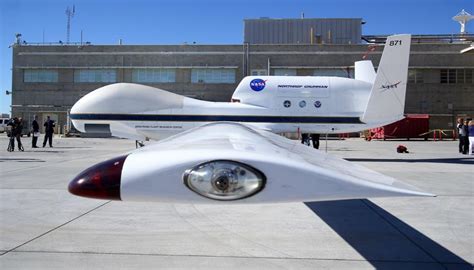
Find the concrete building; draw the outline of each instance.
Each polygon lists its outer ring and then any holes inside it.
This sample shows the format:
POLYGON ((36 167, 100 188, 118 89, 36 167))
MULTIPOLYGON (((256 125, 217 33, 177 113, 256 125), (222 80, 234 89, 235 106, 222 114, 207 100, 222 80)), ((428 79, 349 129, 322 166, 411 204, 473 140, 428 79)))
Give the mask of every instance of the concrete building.
MULTIPOLYGON (((21 116, 30 122, 34 114, 38 115, 40 121, 51 115, 62 129, 67 123, 67 112, 77 100, 89 92, 104 85, 117 82, 131 82, 149 85, 199 99, 218 101, 229 101, 234 89, 242 78, 247 75, 269 75, 326 76, 353 76, 353 64, 365 55, 377 66, 384 46, 378 46, 372 51, 369 44, 346 42, 339 44, 321 42, 310 44, 254 44, 246 43, 239 45, 105 45, 75 44, 15 44, 12 48, 13 52, 12 83, 12 116, 21 116)), ((474 39, 474 35, 464 35, 461 40, 440 36, 413 36, 410 60, 409 79, 405 112, 431 114, 430 128, 452 129, 458 115, 474 115, 474 54, 470 53, 461 54, 461 50, 466 49, 474 39)), ((380 36, 361 37, 367 40, 382 43, 385 38, 380 36)))

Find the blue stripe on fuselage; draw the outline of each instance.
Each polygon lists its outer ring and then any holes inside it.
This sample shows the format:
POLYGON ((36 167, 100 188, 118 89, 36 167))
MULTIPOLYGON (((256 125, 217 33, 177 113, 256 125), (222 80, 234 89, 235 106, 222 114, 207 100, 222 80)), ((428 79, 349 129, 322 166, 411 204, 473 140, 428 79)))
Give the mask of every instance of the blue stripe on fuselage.
POLYGON ((135 121, 180 122, 217 122, 221 121, 238 122, 261 123, 295 123, 318 124, 325 124, 329 123, 334 124, 363 124, 358 117, 341 117, 319 116, 266 116, 244 115, 185 115, 139 114, 70 114, 71 119, 76 120, 101 120, 124 121, 135 121))

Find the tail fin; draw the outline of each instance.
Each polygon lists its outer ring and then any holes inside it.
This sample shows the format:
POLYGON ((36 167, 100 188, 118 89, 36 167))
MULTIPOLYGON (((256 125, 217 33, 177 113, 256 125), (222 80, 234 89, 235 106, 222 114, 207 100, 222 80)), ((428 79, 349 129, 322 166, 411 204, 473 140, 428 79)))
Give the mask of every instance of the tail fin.
POLYGON ((355 79, 358 80, 368 82, 372 84, 374 83, 376 76, 376 75, 372 62, 369 60, 362 60, 364 61, 359 61, 355 62, 355 79))
POLYGON ((403 35, 394 35, 387 38, 381 59, 367 105, 362 121, 368 124, 373 123, 387 124, 394 122, 403 118, 405 102, 408 67, 411 39, 411 35, 405 34, 403 35))

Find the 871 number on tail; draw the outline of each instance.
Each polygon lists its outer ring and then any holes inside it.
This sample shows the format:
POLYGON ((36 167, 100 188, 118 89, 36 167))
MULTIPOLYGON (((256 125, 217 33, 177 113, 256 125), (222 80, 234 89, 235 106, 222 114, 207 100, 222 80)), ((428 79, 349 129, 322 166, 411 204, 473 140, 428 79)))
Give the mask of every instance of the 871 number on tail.
POLYGON ((393 40, 389 42, 389 46, 397 46, 402 44, 402 40, 393 40))

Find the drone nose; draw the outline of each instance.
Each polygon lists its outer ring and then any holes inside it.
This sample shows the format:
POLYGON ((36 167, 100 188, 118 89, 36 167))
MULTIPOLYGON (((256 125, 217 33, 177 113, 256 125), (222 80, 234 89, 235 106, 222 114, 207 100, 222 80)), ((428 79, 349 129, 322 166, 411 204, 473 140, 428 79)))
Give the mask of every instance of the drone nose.
POLYGON ((111 200, 121 200, 120 192, 121 176, 123 165, 128 155, 125 155, 102 162, 87 169, 82 172, 71 181, 68 188, 69 192, 75 195, 84 197, 111 200))

